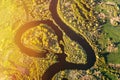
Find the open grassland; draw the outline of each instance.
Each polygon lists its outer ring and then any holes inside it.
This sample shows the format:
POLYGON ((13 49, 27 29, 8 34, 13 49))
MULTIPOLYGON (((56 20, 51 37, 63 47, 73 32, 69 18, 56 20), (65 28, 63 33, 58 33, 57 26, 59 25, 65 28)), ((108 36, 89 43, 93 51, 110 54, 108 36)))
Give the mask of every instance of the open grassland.
POLYGON ((101 2, 96 5, 96 8, 95 8, 99 15, 98 15, 100 20, 103 21, 103 24, 101 24, 102 28, 102 33, 100 39, 97 41, 100 43, 101 49, 103 52, 104 53, 109 53, 107 56, 107 60, 109 64, 109 62, 112 63, 119 64, 120 62, 120 60, 117 58, 120 57, 120 52, 119 54, 120 50, 120 43, 119 45, 120 39, 120 34, 119 36, 120 32, 119 17, 120 10, 119 7, 120 9, 119 4, 120 4, 119 0, 101 0, 101 2), (100 16, 101 14, 102 18, 100 16), (116 51, 115 49, 116 47, 116 51))
POLYGON ((115 43, 116 43, 118 47, 118 51, 116 52, 110 53, 108 56, 108 62, 115 63, 115 64, 119 64, 120 62, 119 58, 120 56, 120 43, 119 45, 120 39, 120 30, 119 32, 120 28, 120 27, 108 26, 110 25, 106 26, 105 25, 104 29, 106 33, 108 33, 107 37, 108 37, 112 38, 115 43))
POLYGON ((118 25, 117 27, 113 26, 109 23, 108 23, 104 25, 103 26, 103 30, 104 32, 99 40, 99 41, 101 45, 103 49, 104 47, 104 50, 106 50, 108 43, 108 39, 110 39, 111 38, 113 42, 114 43, 115 43, 118 48, 118 51, 109 53, 109 55, 107 56, 108 64, 109 62, 112 63, 119 64, 120 62, 119 58, 120 56, 120 52, 119 54, 120 50, 120 43, 119 45, 120 39, 120 34, 119 36, 120 32, 120 30, 119 32, 120 28, 118 25))

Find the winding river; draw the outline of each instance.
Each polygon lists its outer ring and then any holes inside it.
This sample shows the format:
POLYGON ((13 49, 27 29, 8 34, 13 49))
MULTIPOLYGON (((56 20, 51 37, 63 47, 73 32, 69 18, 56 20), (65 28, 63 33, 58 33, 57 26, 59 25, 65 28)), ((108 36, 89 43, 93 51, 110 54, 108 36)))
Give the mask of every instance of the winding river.
MULTIPOLYGON (((84 38, 82 35, 78 34, 75 32, 61 20, 57 12, 57 6, 58 0, 51 0, 50 6, 49 9, 51 11, 53 19, 66 34, 70 39, 79 43, 83 48, 86 52, 87 56, 87 63, 85 64, 76 64, 67 62, 65 59, 67 56, 64 52, 64 46, 60 44, 59 44, 63 52, 62 54, 56 54, 58 57, 58 61, 60 61, 50 66, 45 72, 42 77, 42 80, 52 80, 53 76, 57 73, 61 71, 66 69, 68 70, 72 70, 76 69, 81 70, 86 70, 92 67, 94 64, 96 60, 95 52, 94 51, 90 45, 84 38)), ((35 21, 27 23, 21 27, 20 28, 17 32, 15 36, 15 41, 18 46, 22 52, 30 56, 37 57, 46 57, 46 54, 50 51, 44 50, 46 51, 37 52, 24 46, 21 42, 21 40, 22 34, 30 28, 34 27, 42 23, 45 24, 49 25, 55 32, 58 37, 58 41, 63 40, 63 35, 61 31, 53 22, 54 21, 48 20, 45 20, 41 21, 35 21)))

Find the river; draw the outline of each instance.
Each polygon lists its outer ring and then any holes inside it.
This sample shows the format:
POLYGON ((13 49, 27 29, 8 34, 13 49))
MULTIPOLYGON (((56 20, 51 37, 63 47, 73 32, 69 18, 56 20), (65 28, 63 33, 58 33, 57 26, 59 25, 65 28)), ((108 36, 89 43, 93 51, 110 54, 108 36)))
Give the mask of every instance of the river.
MULTIPOLYGON (((64 52, 64 46, 61 44, 59 44, 63 52, 62 54, 56 54, 58 57, 58 62, 50 66, 45 72, 42 77, 42 80, 52 80, 53 76, 57 73, 63 70, 76 70, 74 69, 82 70, 86 70, 92 67, 94 64, 96 60, 95 52, 94 51, 90 45, 85 39, 82 35, 78 34, 74 31, 61 20, 57 12, 57 6, 58 0, 51 0, 50 6, 49 9, 51 11, 53 19, 66 34, 70 39, 78 43, 82 46, 85 51, 87 55, 87 63, 85 64, 80 64, 70 63, 65 60, 65 59, 67 56, 64 52)), ((30 56, 35 57, 46 57, 46 55, 49 51, 46 50, 44 53, 44 51, 40 52, 37 52, 24 46, 21 42, 21 40, 22 34, 30 28, 34 27, 42 23, 45 24, 49 25, 55 32, 58 37, 58 41, 62 40, 63 42, 63 36, 62 31, 52 22, 54 21, 48 20, 44 20, 42 21, 34 21, 27 23, 21 27, 20 28, 17 32, 15 37, 15 41, 19 48, 20 48, 21 52, 22 52, 30 56)))

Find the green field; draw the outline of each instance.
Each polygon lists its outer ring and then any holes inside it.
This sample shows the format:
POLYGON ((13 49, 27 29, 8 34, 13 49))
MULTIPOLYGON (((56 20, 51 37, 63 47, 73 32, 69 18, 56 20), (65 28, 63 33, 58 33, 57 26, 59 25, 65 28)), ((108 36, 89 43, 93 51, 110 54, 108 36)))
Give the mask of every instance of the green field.
POLYGON ((115 43, 118 48, 118 51, 117 52, 113 52, 109 53, 108 57, 107 55, 108 64, 110 62, 111 63, 115 63, 116 64, 120 63, 120 58, 119 60, 120 56, 120 52, 119 54, 120 50, 120 26, 112 26, 109 22, 104 25, 103 26, 103 31, 104 35, 103 33, 99 41, 102 47, 102 49, 103 47, 106 53, 106 47, 108 38, 111 38, 113 42, 114 43, 115 43))

